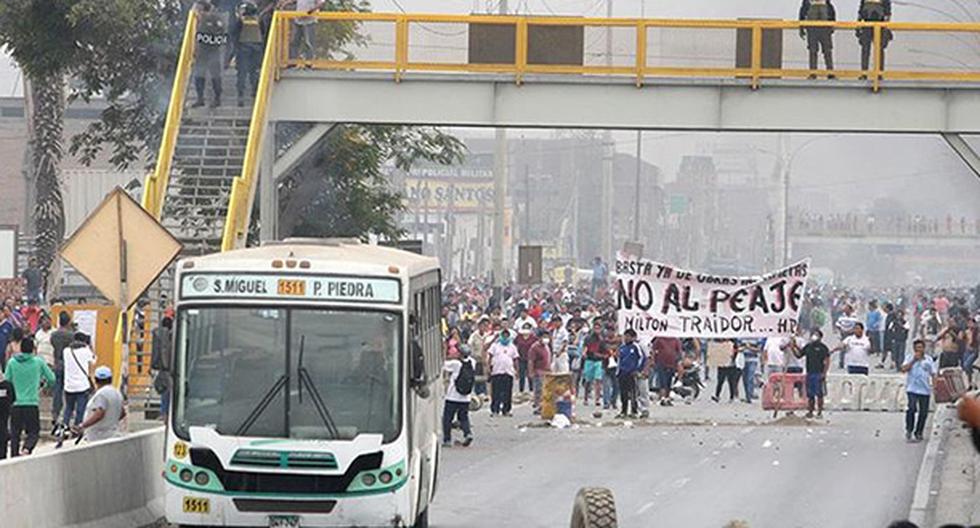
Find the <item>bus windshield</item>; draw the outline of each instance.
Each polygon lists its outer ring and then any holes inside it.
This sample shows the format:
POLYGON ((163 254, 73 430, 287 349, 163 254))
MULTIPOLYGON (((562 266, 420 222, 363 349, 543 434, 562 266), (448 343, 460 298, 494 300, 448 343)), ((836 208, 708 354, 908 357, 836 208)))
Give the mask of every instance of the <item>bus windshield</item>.
POLYGON ((187 439, 189 426, 213 427, 220 435, 306 439, 350 439, 360 434, 382 434, 386 443, 397 437, 401 422, 399 389, 400 385, 401 316, 393 312, 357 310, 223 306, 184 308, 178 313, 177 368, 174 431, 187 439))

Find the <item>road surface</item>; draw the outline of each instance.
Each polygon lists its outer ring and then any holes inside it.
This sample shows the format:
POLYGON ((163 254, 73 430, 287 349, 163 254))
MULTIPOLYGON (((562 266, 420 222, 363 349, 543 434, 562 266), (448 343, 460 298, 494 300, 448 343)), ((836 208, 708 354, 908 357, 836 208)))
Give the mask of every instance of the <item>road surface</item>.
POLYGON ((925 444, 906 444, 901 413, 831 413, 826 423, 806 425, 764 425, 772 417, 744 404, 716 404, 705 401, 668 410, 676 417, 687 411, 694 415, 711 415, 705 425, 602 426, 561 430, 519 426, 529 418, 526 405, 519 409, 517 417, 490 419, 483 410, 474 417, 477 440, 471 447, 444 449, 437 499, 431 510, 431 523, 437 528, 518 526, 522 528, 568 526, 573 496, 581 486, 604 486, 614 490, 621 527, 721 527, 736 519, 752 527, 885 527, 891 520, 906 518, 925 444))

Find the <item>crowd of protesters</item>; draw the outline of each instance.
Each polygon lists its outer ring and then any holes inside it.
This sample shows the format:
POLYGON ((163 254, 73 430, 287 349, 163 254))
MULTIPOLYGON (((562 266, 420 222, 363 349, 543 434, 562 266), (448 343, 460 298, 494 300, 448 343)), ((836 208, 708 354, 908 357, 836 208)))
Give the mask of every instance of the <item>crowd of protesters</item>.
MULTIPOLYGON (((659 337, 643 343, 633 332, 617 332, 614 287, 605 265, 597 260, 591 280, 576 285, 552 283, 530 287, 510 285, 495 292, 488 283, 477 280, 457 281, 444 289, 443 328, 446 337, 445 348, 447 359, 473 359, 478 380, 472 392, 490 400, 491 416, 510 416, 516 395, 526 394, 536 413, 540 412, 542 383, 548 373, 569 373, 577 406, 616 411, 620 417, 649 416, 654 405, 671 406, 677 401, 691 402, 693 386, 716 377, 712 400, 720 402, 726 384, 729 402, 754 402, 769 375, 782 372, 806 374, 811 413, 822 413, 825 378, 837 358, 837 369, 857 376, 889 371, 910 373, 910 395, 921 391, 922 372, 918 361, 934 362, 936 369, 926 368, 924 374, 934 376, 937 368, 960 367, 972 383, 980 342, 976 324, 980 316, 977 291, 920 288, 879 290, 810 285, 802 307, 796 336, 718 341, 659 337), (706 368, 709 347, 713 345, 730 351, 728 364, 706 368)), ((910 428, 909 436, 919 436, 922 428, 910 428)))
MULTIPOLYGON (((0 429, 0 459, 31 454, 38 445, 42 428, 40 407, 43 393, 51 396, 51 435, 60 440, 74 435, 92 442, 119 435, 119 423, 125 416, 122 394, 113 385, 113 372, 108 366, 96 366, 96 356, 91 346, 91 337, 76 328, 67 309, 58 311, 57 328, 52 324, 52 310, 43 307, 40 293, 28 278, 27 299, 5 298, 0 309, 0 429)), ((35 268, 33 260, 25 275, 35 268)), ((63 303, 55 300, 52 307, 63 303)))

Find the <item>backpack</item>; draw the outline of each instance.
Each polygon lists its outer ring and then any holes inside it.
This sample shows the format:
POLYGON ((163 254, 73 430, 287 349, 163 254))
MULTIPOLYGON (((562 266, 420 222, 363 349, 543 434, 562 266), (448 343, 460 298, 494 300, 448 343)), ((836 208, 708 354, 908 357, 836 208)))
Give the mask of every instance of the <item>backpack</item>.
POLYGON ((825 1, 818 3, 818 1, 811 1, 811 2, 807 11, 807 20, 814 21, 828 21, 831 19, 830 14, 830 8, 828 3, 825 1))
POLYGON ((463 396, 467 396, 472 392, 475 382, 475 371, 473 367, 472 361, 468 359, 463 359, 461 362, 460 370, 455 380, 454 385, 457 392, 463 396))

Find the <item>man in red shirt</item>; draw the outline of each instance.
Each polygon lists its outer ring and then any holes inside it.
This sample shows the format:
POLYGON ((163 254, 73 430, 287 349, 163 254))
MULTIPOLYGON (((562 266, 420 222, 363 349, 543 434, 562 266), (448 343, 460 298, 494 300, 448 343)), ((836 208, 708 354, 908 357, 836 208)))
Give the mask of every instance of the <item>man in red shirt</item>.
POLYGON ((543 383, 545 375, 551 372, 551 359, 550 336, 545 330, 538 330, 537 335, 538 338, 531 346, 528 353, 528 368, 531 378, 534 397, 533 409, 535 414, 540 414, 543 383))
POLYGON ((660 395, 660 406, 671 406, 670 392, 674 376, 676 372, 678 364, 682 356, 682 349, 680 340, 672 337, 658 337, 653 339, 651 347, 652 353, 654 360, 659 391, 660 395))
POLYGON ((519 392, 525 392, 525 384, 527 381, 527 389, 531 389, 532 384, 530 379, 531 377, 528 368, 528 364, 529 352, 532 346, 538 340, 531 323, 524 323, 519 330, 518 335, 515 339, 514 342, 519 354, 518 372, 519 384, 519 392))
POLYGON ((38 328, 42 311, 37 304, 37 300, 33 298, 30 298, 27 305, 21 309, 21 314, 29 328, 30 333, 33 334, 38 328))
POLYGON ((543 312, 543 308, 538 301, 534 301, 532 306, 528 312, 530 316, 539 321, 543 312))

